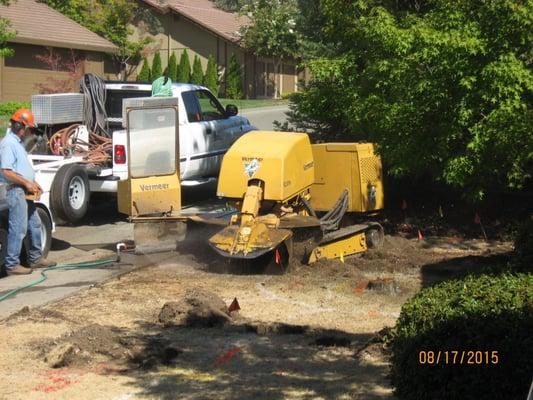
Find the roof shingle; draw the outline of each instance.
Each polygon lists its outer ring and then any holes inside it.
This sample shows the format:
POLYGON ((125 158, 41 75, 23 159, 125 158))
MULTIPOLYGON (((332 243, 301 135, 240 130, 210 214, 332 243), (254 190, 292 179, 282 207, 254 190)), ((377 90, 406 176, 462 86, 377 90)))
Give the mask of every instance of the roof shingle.
POLYGON ((156 8, 161 12, 173 11, 185 17, 224 38, 233 42, 238 42, 239 38, 239 30, 249 22, 249 18, 233 13, 224 11, 216 7, 212 1, 208 0, 142 0, 143 2, 156 8))
POLYGON ((95 51, 112 52, 118 49, 114 44, 82 26, 57 11, 42 3, 39 3, 33 0, 16 0, 8 6, 0 6, 0 17, 9 19, 13 28, 17 31, 17 35, 11 42, 48 46, 95 51))

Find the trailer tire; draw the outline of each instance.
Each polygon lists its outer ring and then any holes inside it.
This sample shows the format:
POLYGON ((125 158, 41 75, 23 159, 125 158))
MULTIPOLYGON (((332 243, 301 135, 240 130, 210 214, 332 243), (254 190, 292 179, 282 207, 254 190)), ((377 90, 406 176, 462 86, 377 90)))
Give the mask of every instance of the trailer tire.
MULTIPOLYGON (((47 211, 41 207, 36 206, 36 211, 41 221, 41 235, 42 245, 41 243, 42 258, 46 258, 50 250, 52 242, 52 222, 50 217, 47 211)), ((29 265, 29 249, 31 244, 30 241, 30 236, 26 235, 24 239, 20 257, 21 264, 25 265, 29 265)))
POLYGON ((7 226, 4 225, 4 221, 2 221, 2 225, 0 228, 0 278, 7 276, 7 275, 5 267, 5 258, 7 250, 7 237, 8 233, 7 230, 7 226))
POLYGON ((68 164, 61 167, 58 171, 51 186, 50 200, 51 206, 54 216, 63 221, 73 223, 80 221, 87 212, 90 194, 90 187, 87 173, 84 167, 78 164, 68 164))

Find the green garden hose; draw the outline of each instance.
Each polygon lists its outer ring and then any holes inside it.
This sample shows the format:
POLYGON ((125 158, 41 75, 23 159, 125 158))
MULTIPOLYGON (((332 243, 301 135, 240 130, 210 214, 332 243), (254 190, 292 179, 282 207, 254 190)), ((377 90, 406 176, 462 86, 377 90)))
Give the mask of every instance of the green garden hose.
POLYGON ((0 297, 0 302, 5 300, 26 289, 34 286, 46 281, 47 277, 46 272, 52 270, 64 270, 87 269, 94 268, 100 266, 115 263, 117 259, 105 259, 92 262, 88 262, 69 264, 60 264, 50 267, 41 270, 41 277, 38 279, 29 283, 14 289, 5 294, 0 297))

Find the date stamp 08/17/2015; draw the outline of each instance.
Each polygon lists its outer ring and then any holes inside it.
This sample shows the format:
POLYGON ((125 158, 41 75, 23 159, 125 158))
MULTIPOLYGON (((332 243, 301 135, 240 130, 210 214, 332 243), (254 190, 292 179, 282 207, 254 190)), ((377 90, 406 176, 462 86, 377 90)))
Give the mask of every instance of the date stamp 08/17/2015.
POLYGON ((420 365, 451 365, 494 366, 500 364, 500 356, 498 351, 466 350, 448 350, 444 351, 440 350, 430 350, 426 351, 418 351, 418 361, 420 365))

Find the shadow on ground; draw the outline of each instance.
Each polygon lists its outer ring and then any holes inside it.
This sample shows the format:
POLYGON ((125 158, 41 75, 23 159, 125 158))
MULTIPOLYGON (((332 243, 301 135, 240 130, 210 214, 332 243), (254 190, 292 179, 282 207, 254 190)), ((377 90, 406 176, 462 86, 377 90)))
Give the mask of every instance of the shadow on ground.
POLYGON ((422 287, 428 287, 443 281, 447 280, 460 278, 470 274, 480 275, 481 274, 492 274, 496 275, 501 273, 510 271, 509 263, 514 256, 514 252, 487 255, 471 255, 442 260, 434 263, 423 265, 420 271, 422 282, 422 287))

